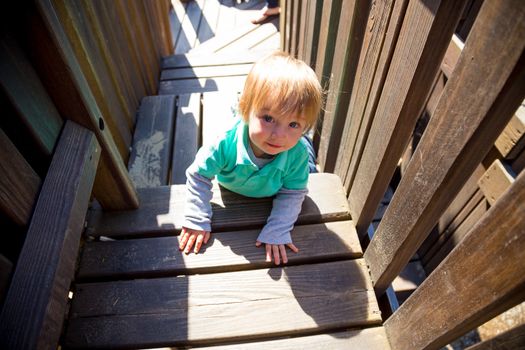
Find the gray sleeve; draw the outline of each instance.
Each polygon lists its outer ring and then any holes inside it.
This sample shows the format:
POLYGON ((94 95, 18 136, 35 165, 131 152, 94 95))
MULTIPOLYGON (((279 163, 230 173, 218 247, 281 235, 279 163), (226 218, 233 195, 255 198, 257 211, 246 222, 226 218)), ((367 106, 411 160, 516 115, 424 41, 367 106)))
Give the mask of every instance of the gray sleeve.
POLYGON ((212 197, 212 184, 211 180, 201 175, 190 166, 186 172, 187 179, 186 184, 186 194, 184 210, 185 220, 184 218, 183 227, 205 231, 211 231, 211 226, 212 210, 210 202, 212 197))
POLYGON ((277 194, 273 200, 273 204, 271 212, 266 224, 263 228, 257 239, 260 242, 272 244, 284 244, 291 243, 292 241, 290 233, 301 210, 303 201, 308 191, 307 189, 301 190, 291 190, 282 188, 277 194))

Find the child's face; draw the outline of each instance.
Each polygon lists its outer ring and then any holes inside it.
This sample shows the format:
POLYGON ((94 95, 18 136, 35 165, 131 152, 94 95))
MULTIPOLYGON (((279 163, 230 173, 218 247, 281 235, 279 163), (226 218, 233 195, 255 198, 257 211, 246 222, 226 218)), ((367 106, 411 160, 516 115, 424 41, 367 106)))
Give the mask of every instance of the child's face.
POLYGON ((261 157, 265 154, 271 155, 275 155, 288 150, 295 146, 302 135, 306 125, 306 120, 301 115, 280 115, 270 109, 264 108, 252 113, 249 119, 249 134, 250 144, 256 157, 261 157))

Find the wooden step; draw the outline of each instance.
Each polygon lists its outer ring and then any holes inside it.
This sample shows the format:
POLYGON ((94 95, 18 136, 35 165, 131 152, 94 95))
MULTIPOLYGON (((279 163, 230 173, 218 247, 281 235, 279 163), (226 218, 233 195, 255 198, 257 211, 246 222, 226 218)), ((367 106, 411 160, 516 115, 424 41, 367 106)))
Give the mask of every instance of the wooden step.
POLYGON ((171 152, 173 140, 173 127, 175 122, 176 100, 175 96, 171 95, 164 96, 147 96, 142 99, 137 116, 137 120, 133 140, 133 144, 128 166, 130 176, 137 188, 152 187, 168 184, 168 176, 171 163, 171 152))
MULTIPOLYGON (((139 237, 159 235, 170 235, 180 231, 183 220, 183 211, 185 192, 185 185, 174 185, 139 189, 138 194, 141 205, 137 210, 114 212, 103 212, 97 209, 91 211, 87 231, 88 235, 95 237, 99 236, 118 237, 139 237)), ((241 196, 215 185, 213 189, 214 193, 211 203, 214 213, 212 221, 212 228, 213 232, 256 228, 260 228, 265 223, 271 209, 271 198, 254 199, 241 196)), ((310 174, 308 186, 309 192, 304 202, 297 223, 304 224, 346 220, 350 219, 348 204, 340 179, 337 175, 326 173, 310 174)))
POLYGON ((381 324, 380 314, 364 259, 276 268, 190 276, 100 283, 77 284, 64 343, 66 347, 96 348, 205 345, 234 340, 238 341, 333 330, 351 327, 363 327, 381 324))

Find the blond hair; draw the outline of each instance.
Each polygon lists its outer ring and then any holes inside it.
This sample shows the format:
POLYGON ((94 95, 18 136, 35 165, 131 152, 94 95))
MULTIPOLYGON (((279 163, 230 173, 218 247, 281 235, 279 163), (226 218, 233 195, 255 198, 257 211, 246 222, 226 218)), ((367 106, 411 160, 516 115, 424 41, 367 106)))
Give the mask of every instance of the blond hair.
POLYGON ((311 129, 315 124, 321 108, 323 94, 321 86, 314 71, 304 62, 294 58, 283 52, 277 51, 254 64, 247 78, 242 95, 239 102, 239 111, 244 121, 248 122, 251 113, 264 109, 272 110, 282 115, 302 115, 306 120, 305 131, 311 129))

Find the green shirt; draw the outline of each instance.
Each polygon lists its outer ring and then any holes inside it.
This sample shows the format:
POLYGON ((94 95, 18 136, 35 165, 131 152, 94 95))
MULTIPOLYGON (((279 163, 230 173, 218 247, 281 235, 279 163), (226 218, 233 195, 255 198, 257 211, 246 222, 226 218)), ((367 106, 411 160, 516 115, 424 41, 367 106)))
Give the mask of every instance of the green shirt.
POLYGON ((200 175, 210 179, 216 176, 219 183, 227 189, 245 196, 259 198, 273 196, 282 188, 293 190, 301 190, 306 188, 309 173, 308 164, 308 153, 302 139, 292 148, 287 151, 279 153, 273 160, 260 169, 256 166, 250 158, 247 150, 249 146, 248 126, 239 118, 230 130, 210 146, 202 147, 197 154, 194 165, 200 175))

